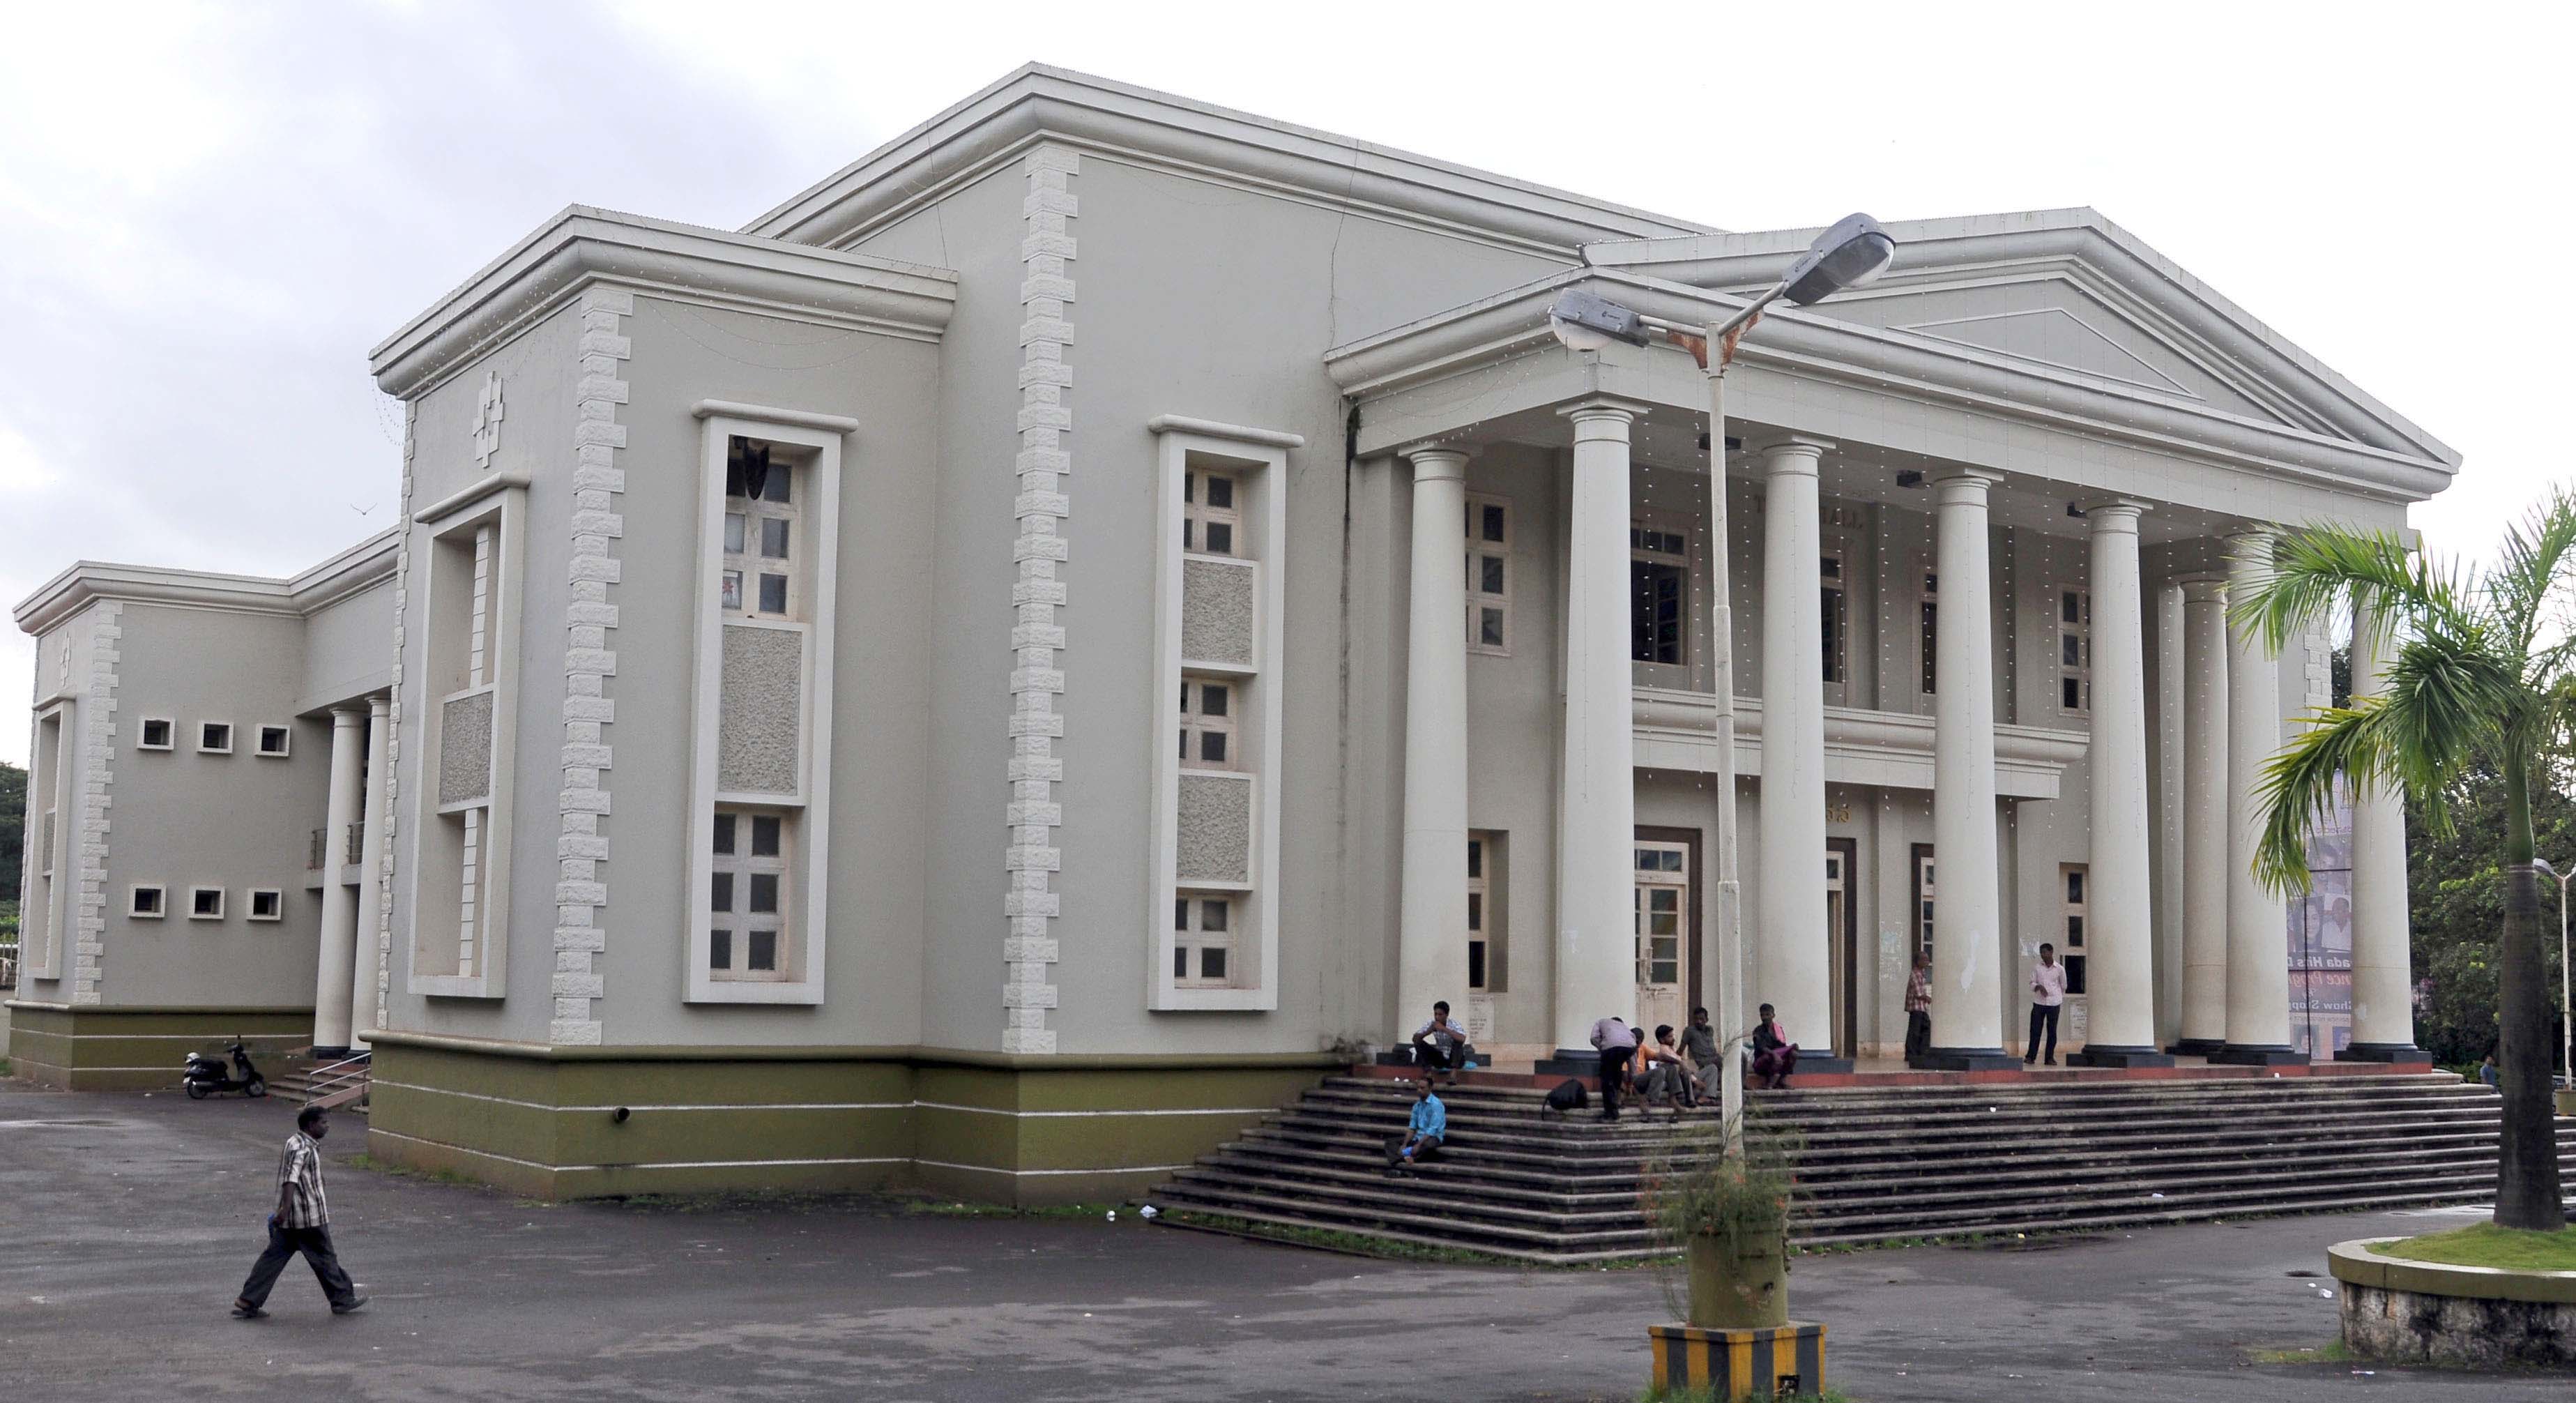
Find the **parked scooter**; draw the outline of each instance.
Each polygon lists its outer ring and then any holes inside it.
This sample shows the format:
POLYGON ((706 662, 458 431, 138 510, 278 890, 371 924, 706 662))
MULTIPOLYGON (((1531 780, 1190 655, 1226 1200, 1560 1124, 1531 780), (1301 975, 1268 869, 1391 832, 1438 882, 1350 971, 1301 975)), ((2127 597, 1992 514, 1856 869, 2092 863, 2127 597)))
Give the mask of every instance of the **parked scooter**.
POLYGON ((248 1057, 243 1041, 237 1036, 228 1049, 231 1062, 230 1069, 222 1058, 191 1052, 186 1057, 183 1074, 183 1088, 190 1099, 203 1100, 210 1094, 240 1091, 253 1098, 266 1097, 267 1083, 248 1057))

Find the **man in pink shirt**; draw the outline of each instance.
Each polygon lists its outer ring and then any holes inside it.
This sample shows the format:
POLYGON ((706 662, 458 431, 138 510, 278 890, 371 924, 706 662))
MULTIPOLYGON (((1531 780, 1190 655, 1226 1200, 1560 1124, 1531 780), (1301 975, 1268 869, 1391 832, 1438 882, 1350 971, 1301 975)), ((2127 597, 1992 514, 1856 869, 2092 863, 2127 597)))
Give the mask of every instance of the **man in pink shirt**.
POLYGON ((2043 1065, 2054 1066, 2059 1018, 2066 990, 2065 967, 2057 962, 2053 944, 2044 942, 2039 947, 2039 964, 2033 969, 2031 986, 2033 1001, 2030 1013, 2028 1038, 2024 1061, 2026 1065, 2042 1058, 2042 1034, 2045 1029, 2045 1054, 2043 1065))

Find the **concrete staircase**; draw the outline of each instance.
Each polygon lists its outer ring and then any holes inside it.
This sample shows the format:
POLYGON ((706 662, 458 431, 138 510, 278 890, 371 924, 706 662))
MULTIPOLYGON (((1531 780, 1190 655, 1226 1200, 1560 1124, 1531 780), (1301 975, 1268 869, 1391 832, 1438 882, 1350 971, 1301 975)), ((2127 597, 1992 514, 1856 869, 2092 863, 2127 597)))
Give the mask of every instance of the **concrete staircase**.
MULTIPOLYGON (((1805 1245, 2106 1228, 2222 1217, 2471 1202, 2492 1192, 2499 1106, 2491 1089, 2436 1073, 1825 1088, 1753 1094, 1754 1134, 1788 1135, 1798 1170, 1791 1239, 1805 1245)), ((1473 1083, 1443 1093, 1453 1135, 1443 1160, 1402 1179, 1384 1175, 1384 1144, 1403 1129, 1412 1097, 1406 1084, 1368 1077, 1335 1078, 1174 1176, 1153 1200, 1182 1221, 1228 1218, 1262 1229, 1314 1228, 1397 1244, 1458 1249, 1535 1262, 1569 1264, 1655 1255, 1660 1250, 1637 1205, 1650 1163, 1670 1152, 1675 1134, 1707 1133, 1715 1113, 1694 1111, 1678 1128, 1667 1109, 1605 1125, 1588 1112, 1566 1120, 1542 1115, 1539 1090, 1473 1083)), ((2562 1157, 2576 1184, 2576 1119, 2560 1119, 2562 1157)))

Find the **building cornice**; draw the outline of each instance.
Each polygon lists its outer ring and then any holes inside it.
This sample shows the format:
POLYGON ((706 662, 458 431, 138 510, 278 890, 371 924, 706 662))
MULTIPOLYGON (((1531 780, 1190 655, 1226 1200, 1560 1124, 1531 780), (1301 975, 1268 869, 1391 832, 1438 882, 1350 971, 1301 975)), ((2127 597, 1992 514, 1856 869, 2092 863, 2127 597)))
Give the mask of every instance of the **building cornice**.
POLYGON ((584 288, 599 283, 704 302, 810 317, 820 315, 859 327, 932 340, 943 333, 954 305, 959 275, 949 270, 713 230, 576 205, 563 210, 370 351, 370 367, 381 389, 400 398, 414 398, 482 351, 556 308, 584 288))
POLYGON ((392 577, 398 531, 390 530, 362 542, 297 575, 283 579, 91 561, 75 562, 17 604, 12 617, 24 633, 40 635, 99 600, 301 617, 392 577))
POLYGON ((1324 132, 1059 68, 1030 64, 957 103, 747 224, 746 233, 835 247, 883 226, 1042 139, 1267 187, 1332 206, 1485 235, 1492 240, 1568 256, 1585 242, 1706 233, 1707 227, 1324 132))

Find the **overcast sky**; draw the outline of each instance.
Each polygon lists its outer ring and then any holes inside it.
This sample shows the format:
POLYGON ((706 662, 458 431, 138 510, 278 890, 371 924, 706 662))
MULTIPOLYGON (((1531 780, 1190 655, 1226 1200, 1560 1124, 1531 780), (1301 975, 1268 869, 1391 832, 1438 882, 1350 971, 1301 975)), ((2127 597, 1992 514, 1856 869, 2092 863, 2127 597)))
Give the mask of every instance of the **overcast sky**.
MULTIPOLYGON (((2133 5, 1471 5, 1444 16, 1416 6, 800 5, 407 4, 20 6, 0 55, 0 600, 12 604, 78 557, 287 575, 393 521, 400 414, 366 377, 365 350, 564 204, 580 202, 732 228, 1026 60, 1039 59, 1728 228, 1818 225, 1857 207, 1891 219, 2091 204, 2467 456, 2459 484, 2414 516, 2436 549, 2482 555, 2500 520, 2566 473, 2560 432, 2572 280, 2546 265, 2549 241, 2570 237, 2567 10, 2460 6, 2399 6, 2133 5)), ((32 641, 0 628, 0 760, 25 761, 32 641)))

